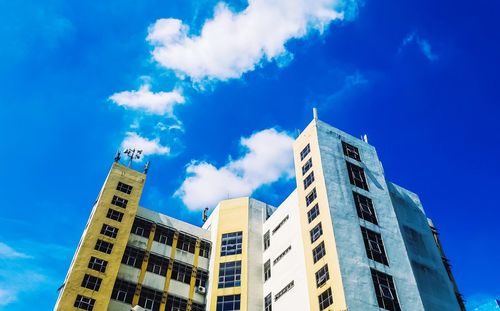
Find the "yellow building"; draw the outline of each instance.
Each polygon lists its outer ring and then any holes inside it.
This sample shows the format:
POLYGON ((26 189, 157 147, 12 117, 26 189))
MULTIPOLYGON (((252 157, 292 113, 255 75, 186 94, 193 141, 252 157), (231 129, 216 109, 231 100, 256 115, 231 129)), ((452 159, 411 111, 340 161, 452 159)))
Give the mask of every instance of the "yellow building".
POLYGON ((94 205, 54 310, 169 310, 260 311, 299 310, 372 311, 379 310, 465 310, 448 266, 442 259, 442 249, 436 245, 435 228, 431 228, 417 195, 387 181, 374 147, 315 118, 297 138, 293 145, 297 187, 277 208, 248 197, 225 200, 216 205, 202 228, 138 206, 147 175, 115 162, 94 205))

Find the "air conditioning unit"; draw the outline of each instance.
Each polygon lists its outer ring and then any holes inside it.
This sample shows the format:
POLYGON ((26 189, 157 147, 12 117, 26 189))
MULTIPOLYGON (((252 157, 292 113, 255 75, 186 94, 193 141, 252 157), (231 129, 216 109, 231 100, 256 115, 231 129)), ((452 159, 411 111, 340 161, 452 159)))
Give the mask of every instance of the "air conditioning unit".
POLYGON ((206 288, 202 286, 198 286, 196 289, 197 292, 201 294, 205 294, 206 292, 206 288))

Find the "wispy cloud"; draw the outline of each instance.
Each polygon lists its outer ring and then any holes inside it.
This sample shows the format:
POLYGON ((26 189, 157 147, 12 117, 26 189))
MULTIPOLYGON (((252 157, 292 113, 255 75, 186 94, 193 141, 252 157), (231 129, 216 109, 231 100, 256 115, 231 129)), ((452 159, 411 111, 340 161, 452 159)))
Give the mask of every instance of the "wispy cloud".
POLYGON ((17 251, 8 245, 4 243, 0 242, 0 258, 9 259, 29 258, 31 258, 30 256, 21 252, 17 251))
POLYGON ((280 132, 272 128, 260 131, 246 138, 241 138, 240 145, 245 153, 238 159, 229 161, 223 166, 218 168, 210 163, 202 161, 194 161, 189 164, 186 169, 187 176, 175 195, 181 198, 185 205, 192 210, 201 209, 205 207, 212 207, 221 200, 230 197, 244 196, 249 195, 261 186, 271 184, 282 178, 289 179, 293 174, 293 160, 292 145, 293 139, 287 132, 280 132))
MULTIPOLYGON (((164 67, 175 71, 181 76, 187 76, 195 81, 212 80, 226 80, 240 77, 246 72, 251 71, 266 62, 278 59, 290 60, 286 55, 290 53, 284 46, 289 40, 303 38, 313 31, 322 33, 332 21, 349 19, 357 9, 357 1, 351 0, 276 0, 272 1, 262 0, 249 1, 248 5, 242 12, 233 12, 227 4, 221 2, 217 5, 213 17, 204 23, 198 35, 190 34, 189 26, 185 24, 181 20, 170 18, 157 20, 150 28, 147 40, 154 46, 153 58, 164 67)), ((279 62, 282 66, 287 63, 279 62)))
POLYGON ((151 139, 146 138, 141 136, 135 132, 127 132, 126 136, 121 145, 121 148, 124 149, 133 148, 142 150, 142 156, 153 155, 165 155, 170 153, 170 148, 166 146, 161 145, 160 140, 158 137, 151 139))
POLYGON ((439 59, 439 55, 435 54, 432 49, 432 47, 428 40, 425 39, 420 37, 416 32, 411 32, 404 38, 401 46, 399 50, 399 52, 401 52, 403 48, 411 44, 411 43, 415 43, 424 56, 430 61, 435 61, 439 59))

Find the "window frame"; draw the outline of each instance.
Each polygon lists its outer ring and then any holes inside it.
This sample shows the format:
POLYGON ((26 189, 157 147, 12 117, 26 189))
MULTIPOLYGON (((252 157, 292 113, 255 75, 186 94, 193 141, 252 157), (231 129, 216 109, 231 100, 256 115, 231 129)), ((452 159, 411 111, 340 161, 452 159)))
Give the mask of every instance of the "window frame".
POLYGON ((307 212, 308 222, 309 223, 310 223, 320 215, 319 204, 317 203, 307 212))
POLYGON ((326 255, 326 250, 325 245, 323 240, 322 242, 317 245, 313 250, 313 262, 316 263, 326 255))
POLYGON ((237 261, 232 261, 219 263, 218 278, 218 283, 217 288, 224 288, 241 287, 241 260, 235 260, 237 261))
POLYGON ((323 231, 321 222, 320 222, 310 230, 310 235, 311 243, 313 243, 319 239, 323 234, 323 231))
POLYGON ((360 151, 359 153, 359 148, 346 142, 342 141, 342 147, 344 155, 350 158, 361 162, 360 151))

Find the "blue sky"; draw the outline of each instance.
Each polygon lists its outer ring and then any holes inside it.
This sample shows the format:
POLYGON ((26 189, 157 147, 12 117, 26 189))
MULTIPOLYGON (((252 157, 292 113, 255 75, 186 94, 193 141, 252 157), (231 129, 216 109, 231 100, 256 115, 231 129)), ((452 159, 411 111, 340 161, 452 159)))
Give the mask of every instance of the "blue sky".
POLYGON ((295 187, 290 175, 289 138, 311 120, 311 108, 316 105, 321 119, 355 136, 367 134, 371 143, 376 146, 388 179, 419 194, 426 210, 440 230, 442 241, 460 287, 471 309, 500 295, 498 199, 500 144, 498 95, 500 4, 495 1, 410 1, 302 0, 265 2, 261 0, 228 2, 171 0, 110 1, 0 1, 0 126, 4 166, 0 183, 0 309, 25 310, 34 303, 42 310, 51 310, 93 203, 110 166, 116 150, 128 144, 140 145, 153 161, 141 205, 199 225, 200 208, 226 196, 247 194, 276 205, 295 187))

